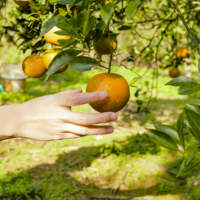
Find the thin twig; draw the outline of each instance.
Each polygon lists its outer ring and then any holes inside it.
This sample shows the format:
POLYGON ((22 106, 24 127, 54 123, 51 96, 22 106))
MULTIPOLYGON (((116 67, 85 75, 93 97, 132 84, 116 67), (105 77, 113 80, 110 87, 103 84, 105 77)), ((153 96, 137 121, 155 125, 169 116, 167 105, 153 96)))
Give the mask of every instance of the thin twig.
POLYGON ((175 177, 176 177, 177 173, 171 170, 156 164, 142 159, 140 160, 142 161, 146 164, 149 165, 149 164, 154 166, 158 168, 162 171, 164 171, 170 174, 175 177))
POLYGON ((113 54, 113 50, 112 48, 110 55, 109 65, 108 72, 109 74, 111 71, 111 67, 113 54))
POLYGON ((172 1, 174 0, 166 0, 168 1, 172 4, 178 13, 186 29, 188 33, 196 48, 200 56, 200 50, 197 42, 190 30, 185 20, 183 15, 176 4, 172 1))
POLYGON ((188 188, 185 194, 184 195, 183 199, 181 200, 185 200, 187 197, 189 193, 192 188, 192 186, 193 186, 195 181, 193 180, 189 187, 188 188))
POLYGON ((115 187, 117 188, 113 190, 113 194, 115 194, 119 191, 120 187, 124 180, 127 174, 127 171, 125 171, 119 182, 117 187, 115 187))

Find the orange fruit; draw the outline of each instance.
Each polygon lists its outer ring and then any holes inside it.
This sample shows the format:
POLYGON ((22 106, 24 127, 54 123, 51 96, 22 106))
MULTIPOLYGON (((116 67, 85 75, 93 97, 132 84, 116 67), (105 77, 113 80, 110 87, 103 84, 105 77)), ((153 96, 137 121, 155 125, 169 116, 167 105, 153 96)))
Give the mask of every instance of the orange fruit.
POLYGON ((30 8, 30 5, 29 5, 31 2, 31 0, 23 1, 14 0, 15 3, 21 7, 25 7, 23 8, 28 9, 30 8))
POLYGON ((175 78, 179 76, 180 74, 180 72, 178 68, 171 68, 169 71, 169 75, 171 78, 175 78))
POLYGON ((38 55, 33 54, 33 55, 28 56, 23 62, 22 64, 22 68, 25 74, 30 77, 37 78, 38 78, 44 75, 46 71, 46 69, 44 65, 42 57, 41 57, 38 55))
POLYGON ((176 57, 180 59, 187 57, 189 53, 188 49, 184 47, 180 47, 176 49, 176 57))
MULTIPOLYGON (((48 69, 49 66, 54 57, 60 52, 62 51, 58 49, 48 49, 44 52, 43 56, 43 60, 45 68, 48 69)), ((58 71, 54 72, 56 73, 60 73, 64 71, 68 68, 68 64, 63 65, 58 71)))
POLYGON ((109 111, 116 112, 120 110, 125 106, 129 99, 130 95, 130 91, 129 86, 125 78, 122 76, 118 74, 112 73, 101 73, 103 74, 98 74, 93 77, 88 83, 86 88, 86 92, 103 91, 107 91, 108 95, 105 99, 97 102, 90 103, 91 107, 97 111, 100 112, 105 112, 109 111))
POLYGON ((103 55, 112 53, 111 52, 111 48, 113 48, 113 50, 116 50, 117 46, 117 41, 116 39, 112 41, 111 40, 111 44, 109 43, 108 38, 108 34, 103 34, 97 42, 94 42, 94 48, 97 53, 103 55))
POLYGON ((50 31, 45 34, 44 35, 45 40, 50 43, 56 45, 60 45, 58 42, 58 40, 70 40, 71 38, 71 36, 61 35, 59 35, 53 32, 56 32, 60 30, 62 30, 55 26, 50 30, 50 31))

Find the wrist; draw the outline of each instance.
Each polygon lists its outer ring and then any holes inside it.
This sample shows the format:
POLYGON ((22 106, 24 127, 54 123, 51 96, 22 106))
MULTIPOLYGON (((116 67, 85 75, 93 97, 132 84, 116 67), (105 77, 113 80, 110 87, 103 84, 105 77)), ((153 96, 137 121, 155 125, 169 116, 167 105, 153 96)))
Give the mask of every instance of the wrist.
POLYGON ((14 104, 16 105, 12 105, 0 106, 0 140, 3 139, 14 137, 18 136, 17 135, 17 128, 19 124, 20 118, 20 104, 14 104))

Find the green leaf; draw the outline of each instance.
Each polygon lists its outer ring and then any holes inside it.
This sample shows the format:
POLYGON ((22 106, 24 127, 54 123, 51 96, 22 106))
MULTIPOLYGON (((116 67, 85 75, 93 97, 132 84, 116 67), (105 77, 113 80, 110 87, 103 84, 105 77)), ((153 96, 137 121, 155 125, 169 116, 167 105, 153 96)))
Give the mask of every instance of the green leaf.
POLYGON ((59 0, 54 3, 60 4, 64 4, 65 6, 65 4, 72 5, 77 1, 75 0, 59 0))
POLYGON ((130 0, 127 4, 127 6, 125 10, 126 17, 128 18, 128 19, 132 17, 135 11, 136 10, 140 0, 130 0))
POLYGON ((58 40, 59 44, 63 47, 61 48, 64 48, 76 43, 76 39, 72 38, 71 40, 58 40))
POLYGON ((69 63, 69 61, 70 61, 75 57, 82 51, 79 50, 69 49, 65 49, 67 50, 64 50, 57 54, 54 58, 50 64, 47 72, 47 76, 45 80, 46 81, 50 75, 57 71, 59 69, 64 65, 69 63))
POLYGON ((98 29, 102 31, 106 28, 106 25, 104 21, 102 20, 98 22, 96 26, 96 29, 98 29))
POLYGON ((186 104, 185 106, 187 109, 192 111, 195 112, 200 115, 200 105, 196 104, 186 104))
POLYGON ((115 5, 116 4, 112 2, 110 3, 109 3, 102 7, 100 11, 101 15, 101 17, 105 23, 107 25, 109 22, 113 12, 113 9, 115 5))
POLYGON ((109 33, 108 40, 110 44, 111 42, 116 40, 116 39, 119 34, 120 33, 111 33, 110 35, 109 33))
POLYGON ((176 141, 179 141, 180 143, 180 139, 176 129, 174 127, 167 125, 154 125, 157 131, 162 132, 166 134, 176 141))
POLYGON ((78 36, 78 30, 76 20, 75 18, 70 18, 72 19, 68 21, 64 21, 64 20, 56 26, 62 30, 63 31, 57 31, 56 34, 62 34, 71 36, 77 38, 78 36))
POLYGON ((88 21, 87 27, 86 30, 85 35, 86 37, 89 33, 94 27, 96 23, 96 18, 93 16, 91 16, 88 21))
POLYGON ((152 140, 153 141, 159 145, 164 147, 170 150, 177 151, 178 149, 177 145, 176 144, 172 138, 166 134, 162 132, 156 130, 150 129, 148 129, 149 133, 149 135, 152 140))
POLYGON ((83 0, 82 4, 80 8, 80 10, 88 9, 88 1, 90 0, 83 0))
POLYGON ((21 16, 21 18, 28 20, 26 21, 31 21, 35 20, 35 16, 34 18, 31 14, 27 14, 23 13, 21 16))
POLYGON ((195 138, 196 136, 191 128, 191 127, 188 121, 185 121, 184 123, 185 127, 184 125, 184 130, 185 132, 190 134, 194 136, 195 138))
POLYGON ((184 83, 187 83, 194 82, 194 80, 188 77, 180 76, 178 77, 173 79, 164 85, 178 86, 180 86, 184 83))
POLYGON ((128 30, 132 29, 132 26, 122 25, 122 26, 117 29, 119 30, 128 30))
POLYGON ((184 113, 185 115, 184 110, 180 115, 177 121, 177 130, 181 143, 181 144, 185 150, 184 136, 183 134, 184 122, 184 113))
POLYGON ((78 14, 77 23, 79 30, 81 30, 81 31, 82 33, 84 37, 87 30, 87 28, 89 17, 89 11, 85 10, 82 11, 78 14))
POLYGON ((194 159, 187 165, 186 166, 187 160, 184 159, 178 172, 177 177, 183 176, 187 175, 187 173, 194 169, 196 167, 200 164, 200 160, 199 156, 197 157, 196 155, 195 159, 194 159))
POLYGON ((198 65, 198 70, 200 73, 200 60, 199 58, 198 65))
POLYGON ((187 83, 183 83, 178 90, 178 94, 183 95, 188 95, 196 93, 200 91, 200 84, 196 82, 191 82, 187 83))
POLYGON ((186 155, 185 153, 185 161, 186 163, 185 164, 187 165, 194 159, 198 152, 198 149, 200 145, 199 143, 195 143, 197 144, 191 144, 190 147, 189 145, 185 151, 186 155))
POLYGON ((53 17, 49 20, 42 26, 40 35, 41 37, 46 33, 49 31, 60 22, 63 18, 62 16, 55 16, 57 17, 53 17))
POLYGON ((79 56, 75 58, 68 63, 71 68, 77 71, 86 71, 91 70, 92 67, 96 66, 100 66, 100 63, 94 59, 89 57, 81 56, 79 56))
POLYGON ((186 108, 188 107, 183 108, 185 109, 185 112, 187 116, 187 118, 193 132, 193 135, 194 133, 196 137, 200 140, 200 125, 199 123, 200 115, 195 112, 194 112, 190 110, 186 108))

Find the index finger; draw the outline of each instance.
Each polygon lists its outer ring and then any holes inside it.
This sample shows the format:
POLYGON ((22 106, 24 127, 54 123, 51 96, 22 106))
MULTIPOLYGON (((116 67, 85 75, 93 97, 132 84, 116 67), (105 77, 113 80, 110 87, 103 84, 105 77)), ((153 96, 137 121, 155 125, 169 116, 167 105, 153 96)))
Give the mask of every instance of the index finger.
POLYGON ((105 91, 94 91, 96 92, 85 93, 81 93, 71 94, 64 96, 63 94, 59 94, 59 100, 60 104, 60 105, 67 106, 76 106, 85 104, 94 102, 103 100, 104 99, 108 96, 108 93, 105 91), (61 95, 63 95, 63 97, 60 96, 61 95))

